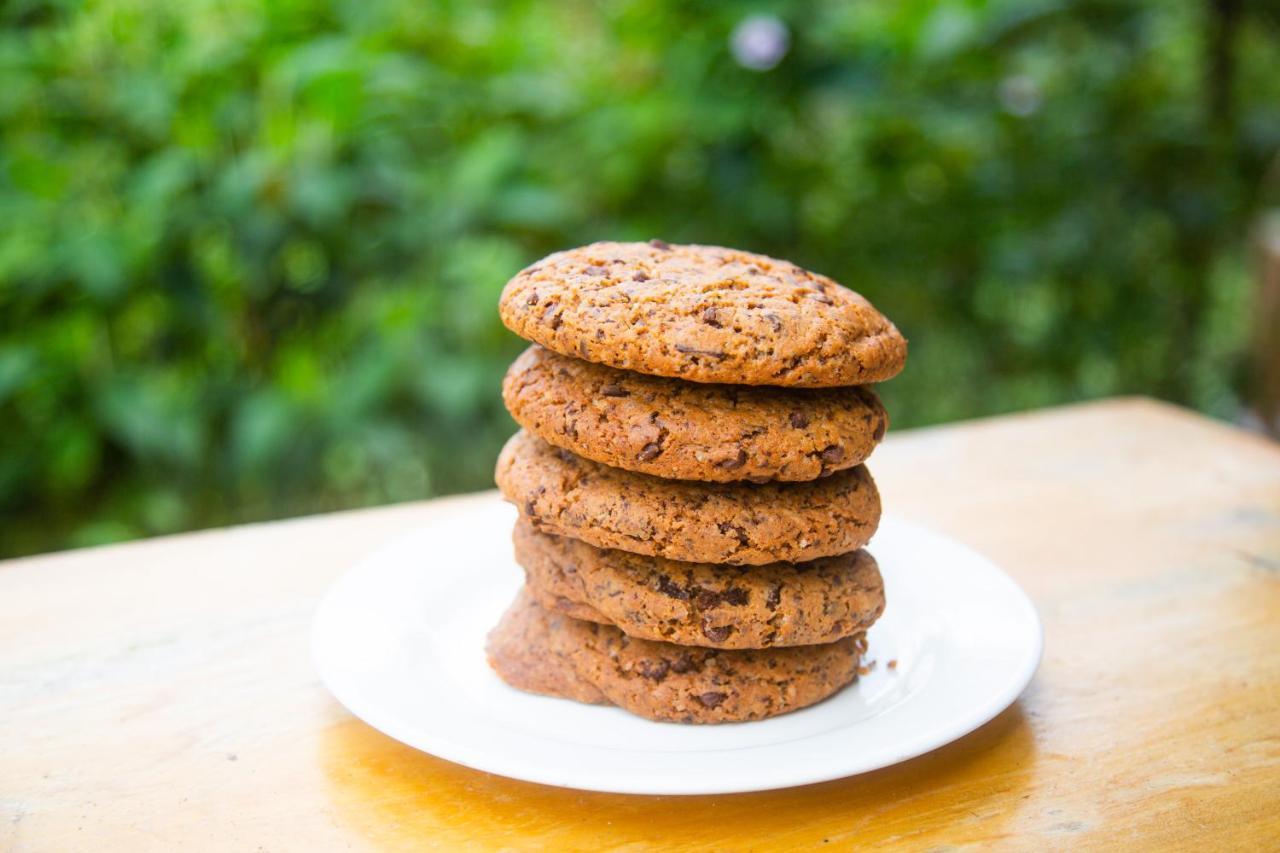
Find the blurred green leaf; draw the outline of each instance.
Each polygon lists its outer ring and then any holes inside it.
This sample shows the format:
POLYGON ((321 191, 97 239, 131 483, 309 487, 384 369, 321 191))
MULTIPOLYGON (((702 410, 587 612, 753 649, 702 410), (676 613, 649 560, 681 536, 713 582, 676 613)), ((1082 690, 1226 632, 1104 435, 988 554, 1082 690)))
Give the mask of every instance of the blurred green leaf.
POLYGON ((629 0, 608 4, 212 0, 75 3, 27 0, 0 6, 0 407, 0 553, 22 552, 487 487, 498 447, 514 428, 498 396, 504 367, 523 347, 498 321, 495 304, 506 278, 545 253, 596 239, 663 239, 724 244, 772 253, 825 272, 869 296, 912 338, 909 368, 882 390, 896 428, 1117 393, 1147 392, 1226 416, 1237 411, 1251 300, 1248 234, 1280 143, 1280 36, 1268 5, 967 0, 812 5, 788 0, 749 10, 738 4, 629 0), (737 65, 728 39, 745 15, 773 13, 791 30, 789 52, 764 73, 737 65))

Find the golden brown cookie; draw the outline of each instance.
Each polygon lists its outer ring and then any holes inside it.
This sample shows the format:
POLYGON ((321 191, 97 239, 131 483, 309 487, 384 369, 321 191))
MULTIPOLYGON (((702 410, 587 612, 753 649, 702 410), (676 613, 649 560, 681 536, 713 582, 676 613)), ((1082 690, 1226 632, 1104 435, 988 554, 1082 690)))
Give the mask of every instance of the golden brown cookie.
POLYGON ((895 326, 860 295, 825 277, 763 255, 712 246, 672 245, 656 240, 645 243, 602 242, 553 254, 522 271, 505 286, 499 305, 502 321, 517 334, 562 354, 623 369, 699 382, 756 385, 823 387, 869 384, 889 379, 903 369, 907 343, 895 326))
POLYGON ((874 558, 864 550, 798 564, 776 563, 763 566, 740 567, 681 562, 594 547, 569 538, 540 533, 522 518, 513 532, 516 560, 526 571, 527 587, 543 607, 579 619, 615 625, 631 637, 689 645, 729 649, 765 648, 826 643, 867 631, 884 610, 883 583, 874 558))
POLYGON ((860 387, 814 389, 698 384, 621 370, 560 355, 535 345, 522 354, 508 370, 503 387, 504 402, 517 423, 550 443, 596 462, 665 478, 722 482, 749 480, 805 481, 862 463, 883 437, 889 419, 873 390, 860 387))
POLYGON ((535 651, 547 647, 546 621, 523 587, 520 595, 487 636, 486 651, 490 664, 508 684, 525 691, 573 699, 587 704, 610 704, 603 694, 589 682, 578 676, 573 668, 560 661, 553 661, 535 651))
POLYGON ((524 589, 488 638, 489 663, 505 681, 520 689, 594 703, 609 702, 650 720, 692 723, 714 723, 756 720, 783 714, 821 701, 856 679, 866 646, 864 634, 823 645, 754 650, 721 650, 691 647, 631 638, 615 627, 577 620, 542 609, 524 589))
POLYGON ((597 546, 691 562, 743 565, 804 561, 851 552, 863 546, 874 533, 880 519, 880 495, 864 465, 841 471, 821 479, 805 483, 721 484, 668 480, 613 468, 575 456, 522 430, 509 440, 499 457, 495 478, 502 493, 540 530, 578 539, 597 546))

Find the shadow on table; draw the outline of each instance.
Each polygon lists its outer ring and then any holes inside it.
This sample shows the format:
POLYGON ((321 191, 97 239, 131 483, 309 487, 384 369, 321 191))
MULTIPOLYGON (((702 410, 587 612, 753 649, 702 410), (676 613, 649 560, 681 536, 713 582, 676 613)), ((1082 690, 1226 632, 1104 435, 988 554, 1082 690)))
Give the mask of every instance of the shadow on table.
POLYGON ((1002 828, 1016 813, 1032 776, 1035 747, 1033 731, 1019 702, 978 730, 952 744, 908 762, 852 778, 778 791, 716 796, 640 796, 583 792, 506 779, 438 759, 396 742, 353 718, 327 731, 321 738, 320 759, 331 787, 335 817, 366 838, 394 846, 424 841, 552 847, 674 843, 712 845, 727 840, 769 839, 778 843, 797 844, 890 838, 921 843, 942 832, 949 843, 989 840, 1002 836, 1002 828))

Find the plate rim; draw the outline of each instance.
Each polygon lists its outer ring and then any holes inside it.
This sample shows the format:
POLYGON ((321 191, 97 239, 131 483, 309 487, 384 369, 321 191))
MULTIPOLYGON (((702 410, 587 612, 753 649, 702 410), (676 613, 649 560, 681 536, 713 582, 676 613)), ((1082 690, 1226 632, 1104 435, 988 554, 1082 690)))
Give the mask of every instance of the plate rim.
MULTIPOLYGON (((776 768, 767 781, 745 781, 741 784, 702 782, 699 774, 685 774, 662 781, 628 783, 621 775, 608 782, 577 772, 568 763, 554 767, 530 764, 527 758, 508 755, 500 767, 485 754, 442 732, 428 750, 397 730, 401 727, 358 695, 353 695, 322 658, 324 627, 344 585, 361 572, 366 571, 406 541, 422 535, 423 525, 393 536, 355 561, 332 582, 313 611, 309 635, 311 663, 328 692, 353 716, 388 737, 421 752, 477 771, 532 783, 573 790, 636 795, 685 796, 745 793, 799 787, 861 775, 911 760, 960 740, 996 718, 1014 704, 1029 686, 1044 656, 1044 627, 1034 603, 1018 583, 1001 566, 977 550, 951 536, 895 514, 885 513, 881 526, 887 524, 946 543, 949 548, 962 550, 980 563, 1007 588, 1033 629, 1019 666, 1000 691, 962 717, 914 734, 900 747, 868 762, 852 762, 845 769, 834 769, 827 763, 810 767, 803 764, 776 768)), ((775 748, 777 744, 763 744, 734 751, 775 748)))

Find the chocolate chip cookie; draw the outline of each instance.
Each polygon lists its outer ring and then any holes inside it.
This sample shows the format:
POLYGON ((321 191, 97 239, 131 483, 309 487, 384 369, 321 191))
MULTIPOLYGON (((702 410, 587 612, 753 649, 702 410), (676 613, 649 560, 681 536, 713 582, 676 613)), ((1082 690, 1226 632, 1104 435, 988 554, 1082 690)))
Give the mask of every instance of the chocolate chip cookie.
POLYGON ((512 363, 503 385, 504 402, 514 418, 526 429, 550 443, 596 462, 665 478, 707 481, 804 481, 855 466, 867 458, 884 435, 889 419, 874 391, 860 387, 810 389, 700 384, 626 371, 563 356, 534 345, 512 363))
POLYGON ((742 565, 805 561, 855 551, 870 539, 880 520, 879 494, 865 466, 857 466, 814 481, 799 483, 696 483, 663 479, 613 468, 575 456, 522 430, 510 439, 500 455, 495 476, 501 491, 538 530, 579 539, 593 545, 682 561, 742 565))
POLYGON ((723 650, 689 647, 632 638, 615 627, 577 620, 541 608, 524 589, 490 635, 487 648, 490 664, 505 681, 520 689, 595 703, 611 703, 650 720, 692 723, 716 723, 763 719, 812 705, 855 680, 866 645, 862 634, 823 645, 754 650, 723 650))
POLYGON ((763 648, 827 643, 866 631, 882 613, 884 605, 883 583, 874 558, 864 550, 799 564, 777 563, 762 566, 740 567, 681 562, 594 547, 575 540, 538 532, 522 518, 513 532, 516 560, 526 571, 528 589, 544 608, 583 620, 615 625, 631 637, 689 645, 728 649, 763 648))
POLYGON ((826 387, 867 384, 887 380, 903 369, 908 345, 898 329, 862 296, 821 275, 766 256, 713 246, 671 245, 655 239, 647 243, 602 242, 554 254, 523 270, 505 286, 499 305, 502 320, 513 332, 562 354, 623 369, 698 382, 756 385, 826 387))
POLYGON ((556 696, 590 704, 609 704, 603 693, 588 681, 579 676, 572 667, 543 653, 548 647, 547 620, 530 595, 523 588, 516 600, 487 636, 486 651, 490 664, 508 684, 525 691, 556 696))

